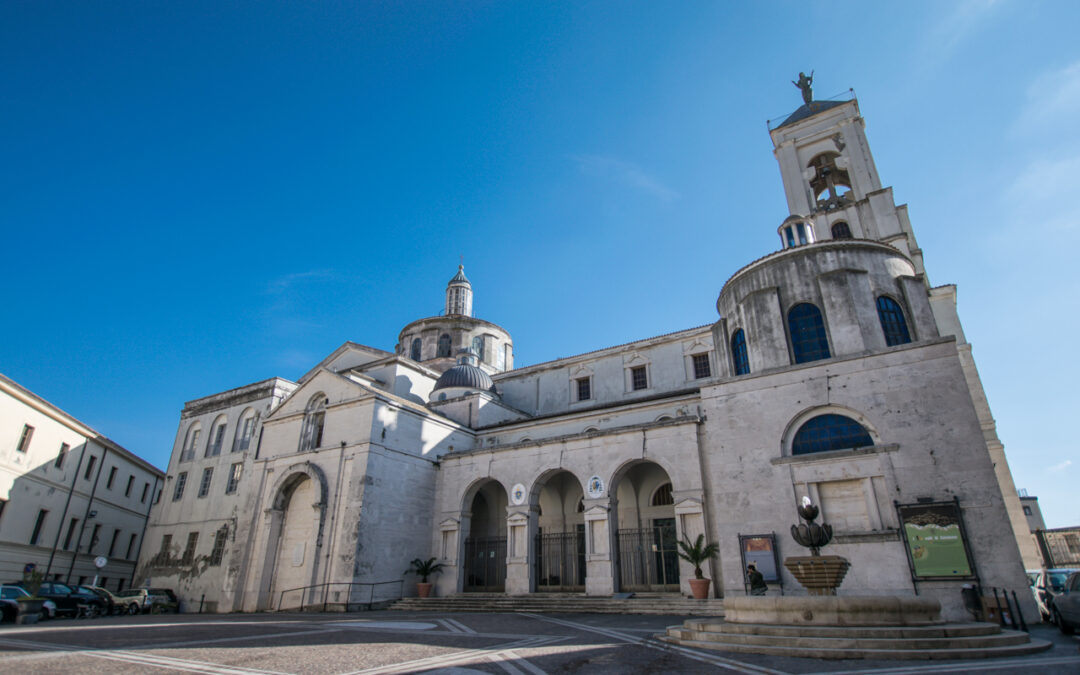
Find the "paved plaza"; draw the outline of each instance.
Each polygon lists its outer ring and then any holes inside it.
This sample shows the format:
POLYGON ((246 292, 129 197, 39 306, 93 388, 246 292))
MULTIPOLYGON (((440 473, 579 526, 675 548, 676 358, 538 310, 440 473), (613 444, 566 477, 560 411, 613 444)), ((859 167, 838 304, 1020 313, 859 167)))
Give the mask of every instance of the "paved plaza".
POLYGON ((652 636, 684 618, 652 616, 420 613, 382 611, 351 614, 174 615, 54 621, 32 626, 5 625, 0 631, 0 671, 8 673, 116 673, 181 672, 238 675, 269 673, 354 674, 429 673, 460 675, 471 673, 716 673, 795 674, 1006 673, 1074 674, 1080 672, 1080 643, 1047 627, 1036 627, 1036 636, 1056 642, 1053 650, 1029 658, 966 662, 830 661, 716 653, 675 647, 656 642, 652 636))

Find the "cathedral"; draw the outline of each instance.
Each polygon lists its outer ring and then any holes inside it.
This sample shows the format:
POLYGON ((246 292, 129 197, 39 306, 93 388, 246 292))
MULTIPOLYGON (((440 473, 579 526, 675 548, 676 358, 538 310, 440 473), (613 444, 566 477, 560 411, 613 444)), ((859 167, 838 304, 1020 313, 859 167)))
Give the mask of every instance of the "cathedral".
POLYGON ((717 322, 516 369, 510 331, 473 315, 473 289, 461 266, 445 288, 445 312, 405 325, 392 352, 347 341, 295 382, 276 377, 191 401, 184 405, 162 495, 153 509, 136 582, 173 587, 186 605, 220 612, 334 606, 414 594, 416 578, 404 575, 410 560, 434 558, 444 567, 433 579, 436 596, 481 592, 514 595, 557 592, 602 596, 632 592, 689 594, 693 568, 677 556, 677 542, 704 536, 720 553, 704 570, 714 597, 747 594, 746 564, 755 562, 775 595, 806 593, 782 566, 783 558, 807 553, 788 534, 804 497, 816 504, 835 535, 824 551, 852 562, 839 593, 939 597, 946 618, 966 619, 959 589, 968 583, 1025 590, 1024 562, 1037 560, 1024 517, 957 310, 955 285, 931 286, 908 215, 878 176, 856 100, 816 101, 806 94, 804 105, 769 129, 790 215, 778 227, 780 247, 735 270, 717 294, 717 322))

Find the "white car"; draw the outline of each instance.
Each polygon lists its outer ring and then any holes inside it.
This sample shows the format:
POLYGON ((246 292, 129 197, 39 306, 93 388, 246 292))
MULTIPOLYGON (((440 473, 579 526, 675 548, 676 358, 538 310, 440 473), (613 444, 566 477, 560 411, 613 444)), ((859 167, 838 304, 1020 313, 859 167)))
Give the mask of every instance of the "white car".
MULTIPOLYGON (((0 587, 0 598, 12 600, 17 600, 23 597, 31 597, 29 593, 21 587, 15 586, 4 585, 0 587)), ((41 619, 51 619, 56 617, 56 604, 51 600, 46 599, 43 604, 43 608, 41 612, 41 619)))
POLYGON ((1066 579, 1061 593, 1054 597, 1052 608, 1053 618, 1063 634, 1072 635, 1080 626, 1080 572, 1074 572, 1066 579))

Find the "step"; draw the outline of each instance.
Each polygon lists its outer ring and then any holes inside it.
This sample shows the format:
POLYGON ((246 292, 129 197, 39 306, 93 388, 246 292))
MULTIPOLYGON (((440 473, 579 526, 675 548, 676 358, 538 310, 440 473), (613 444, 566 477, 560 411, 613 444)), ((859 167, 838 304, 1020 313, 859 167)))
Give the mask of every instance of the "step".
POLYGON ((663 635, 656 638, 661 641, 682 646, 721 652, 746 653, 804 658, 843 659, 947 660, 999 658, 1030 655, 1050 649, 1053 643, 1035 638, 1023 643, 989 647, 924 649, 919 650, 899 649, 842 648, 754 645, 724 642, 685 640, 663 635))
POLYGON ((992 635, 963 637, 911 638, 820 637, 763 635, 747 634, 728 634, 677 629, 668 631, 667 636, 686 641, 749 645, 837 649, 923 650, 952 649, 972 649, 1024 644, 1030 642, 1026 633, 1012 631, 992 635))
POLYGON ((1000 626, 994 623, 978 622, 947 624, 928 626, 805 626, 719 622, 699 619, 691 619, 684 622, 679 628, 695 631, 729 634, 748 634, 790 637, 820 637, 824 638, 837 637, 882 638, 914 638, 961 637, 995 635, 1001 632, 1000 626))
POLYGON ((608 613, 723 616, 723 601, 718 599, 703 601, 683 598, 679 596, 661 596, 626 598, 610 598, 572 594, 553 596, 548 594, 524 596, 489 595, 485 597, 476 597, 481 594, 470 594, 466 596, 452 596, 441 598, 407 598, 394 603, 389 609, 401 611, 515 612, 558 613, 608 613))

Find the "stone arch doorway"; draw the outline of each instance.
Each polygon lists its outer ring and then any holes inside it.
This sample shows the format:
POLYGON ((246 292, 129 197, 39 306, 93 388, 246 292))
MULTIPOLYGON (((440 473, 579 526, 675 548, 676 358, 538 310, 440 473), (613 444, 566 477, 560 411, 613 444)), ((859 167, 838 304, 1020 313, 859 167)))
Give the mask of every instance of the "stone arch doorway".
POLYGON ((321 529, 321 485, 305 472, 298 472, 291 475, 283 482, 276 495, 271 512, 271 542, 267 557, 270 564, 266 570, 268 598, 264 605, 280 609, 284 607, 301 607, 308 603, 317 563, 318 533, 321 529))
POLYGON ((680 592, 679 562, 677 551, 677 531, 672 482, 667 472, 657 463, 639 460, 622 467, 612 480, 612 493, 616 496, 615 519, 617 562, 619 591, 680 592))
POLYGON ((506 489, 496 480, 490 479, 480 483, 473 492, 471 499, 466 498, 466 507, 468 515, 468 535, 464 542, 462 591, 467 592, 503 592, 505 588, 507 561, 507 509, 508 501, 506 489))
POLYGON ((586 580, 586 555, 583 489, 579 479, 568 471, 558 470, 539 480, 534 493, 534 501, 537 523, 534 547, 534 574, 536 590, 542 592, 584 592, 586 580))

